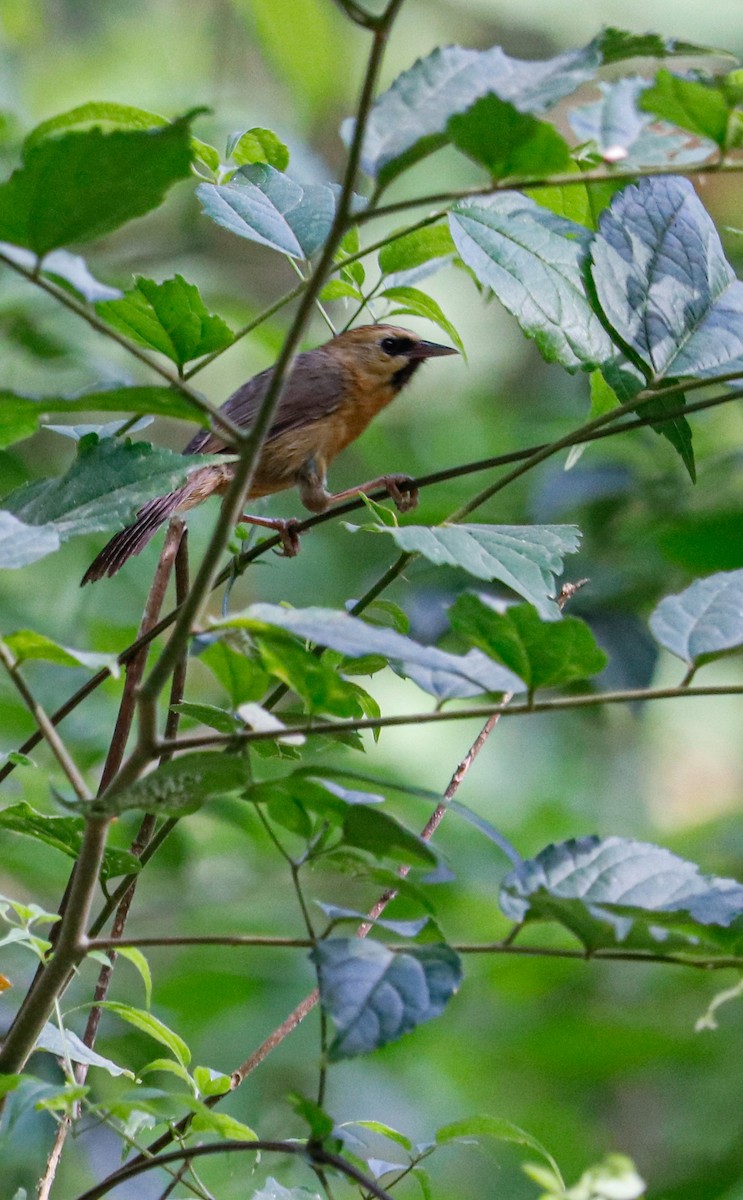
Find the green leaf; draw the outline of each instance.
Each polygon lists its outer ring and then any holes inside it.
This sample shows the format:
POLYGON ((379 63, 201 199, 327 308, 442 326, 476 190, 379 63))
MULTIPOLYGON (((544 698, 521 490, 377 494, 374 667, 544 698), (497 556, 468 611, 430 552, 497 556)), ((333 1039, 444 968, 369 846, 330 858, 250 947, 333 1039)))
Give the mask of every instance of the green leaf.
POLYGON ((730 51, 725 51, 675 38, 666 38, 654 33, 639 34, 607 26, 596 39, 604 64, 611 64, 636 57, 647 58, 685 57, 689 55, 729 55, 730 51))
POLYGON ((681 593, 667 597, 659 603, 649 619, 650 629, 658 642, 691 666, 698 667, 717 658, 740 650, 743 645, 743 570, 721 572, 696 581, 681 593))
POLYGON ((223 734, 231 734, 242 728, 242 723, 232 713, 213 705, 189 702, 183 702, 178 704, 171 705, 171 710, 182 714, 223 734))
POLYGON ((511 177, 538 177, 568 169, 572 161, 568 144, 554 127, 490 93, 476 101, 472 107, 451 117, 447 125, 449 136, 456 147, 485 167, 493 180, 511 177))
POLYGON ((334 216, 337 190, 328 185, 310 184, 302 186, 267 164, 254 164, 240 168, 227 183, 222 185, 202 184, 197 187, 196 193, 207 216, 236 235, 269 247, 295 258, 308 259, 323 245, 330 230, 334 216))
POLYGON ((541 620, 533 607, 525 604, 509 606, 504 612, 498 612, 482 598, 470 593, 463 593, 448 612, 452 627, 473 645, 496 658, 520 677, 531 691, 544 687, 560 686, 588 678, 604 669, 609 659, 597 644, 589 627, 577 617, 564 617, 558 622, 541 620))
POLYGON ((517 193, 504 193, 460 202, 452 208, 449 219, 452 235, 460 256, 482 285, 492 289, 503 305, 516 317, 524 334, 535 340, 540 352, 548 362, 556 361, 568 370, 593 369, 612 357, 615 349, 586 295, 583 266, 591 235, 585 227, 557 216, 532 200, 517 193))
POLYGON ((323 940, 309 955, 317 967, 321 1003, 333 1020, 338 1034, 327 1052, 331 1062, 372 1051, 398 1038, 420 1024, 441 1014, 461 982, 461 968, 458 956, 447 945, 428 945, 395 952, 372 940, 352 938, 323 940))
MULTIPOLYGON (((0 810, 0 827, 31 838, 62 852, 75 861, 78 857, 83 841, 85 823, 82 817, 66 817, 48 816, 38 812, 24 801, 0 810)), ((139 859, 127 851, 113 847, 106 847, 101 868, 101 877, 104 881, 119 876, 138 873, 141 866, 139 859)))
POLYGON ((196 811, 205 803, 219 797, 244 790, 249 780, 248 768, 245 759, 238 755, 212 752, 191 752, 171 760, 124 789, 106 795, 99 800, 92 802, 96 810, 112 814, 118 814, 134 809, 170 815, 183 815, 196 811))
POLYGON ((144 954, 138 948, 124 945, 116 946, 116 955, 130 962, 138 972, 143 983, 145 992, 145 1001, 148 1009, 151 1005, 152 993, 152 977, 148 961, 144 954))
POLYGON ((392 630, 372 626, 344 612, 322 608, 290 609, 268 604, 257 604, 216 624, 224 628, 244 628, 261 635, 274 626, 354 658, 372 654, 384 655, 388 661, 398 664, 403 673, 411 675, 418 668, 425 672, 440 672, 442 676, 476 686, 476 690, 464 690, 461 695, 481 694, 485 691, 512 691, 519 683, 511 673, 488 662, 485 656, 460 656, 449 654, 434 647, 426 647, 392 630))
MULTIPOLYGON (((510 58, 498 47, 480 51, 451 46, 437 49, 399 76, 388 91, 379 96, 372 108, 363 143, 362 162, 365 171, 385 185, 408 167, 447 142, 449 118, 471 108, 476 101, 490 93, 512 104, 523 113, 542 112, 592 78, 602 62, 597 40, 583 48, 539 62, 510 58)), ((342 130, 347 143, 353 132, 353 122, 345 122, 342 130)))
POLYGON ((194 1115, 191 1127, 194 1131, 217 1133, 221 1138, 246 1142, 256 1141, 258 1136, 252 1128, 228 1114, 216 1112, 212 1108, 201 1102, 195 1101, 191 1106, 194 1115))
POLYGON ((114 678, 118 678, 120 672, 117 655, 77 650, 59 645, 45 636, 33 630, 21 630, 7 635, 2 639, 13 654, 18 663, 33 660, 40 660, 67 667, 82 667, 95 672, 105 668, 114 678))
POLYGON ((244 132, 231 135, 227 145, 227 155, 240 166, 256 163, 266 163, 278 171, 285 172, 289 164, 289 152, 286 146, 273 131, 259 127, 253 127, 244 132))
POLYGON ((32 435, 42 423, 47 422, 51 413, 94 412, 122 412, 141 413, 187 420, 206 425, 208 418, 184 396, 176 391, 165 387, 134 386, 95 389, 71 396, 55 395, 35 396, 19 394, 8 390, 0 390, 0 448, 32 435))
POLYGON ((363 301, 363 295, 357 286, 342 279, 334 279, 327 283, 322 289, 319 297, 322 302, 329 302, 344 299, 352 299, 358 302, 363 301))
POLYGON ((193 1079, 201 1096, 207 1096, 226 1095, 231 1089, 231 1081, 230 1076, 203 1066, 196 1066, 193 1072, 193 1079))
POLYGON ((367 851, 379 858, 388 858, 407 864, 412 862, 435 866, 438 858, 427 842, 401 825, 394 817, 376 808, 357 804, 349 808, 343 824, 343 839, 345 843, 367 851))
POLYGON ((332 1135, 335 1123, 332 1117, 314 1101, 297 1092, 291 1092, 287 1097, 289 1104, 301 1119, 309 1126, 312 1139, 318 1142, 324 1141, 332 1135))
POLYGON ((252 645, 244 634, 236 632, 229 636, 213 637, 203 650, 196 644, 195 649, 200 661, 205 664, 222 685, 230 697, 234 709, 242 704, 260 700, 266 694, 270 681, 269 675, 252 656, 255 652, 252 645))
POLYGON ((397 303, 398 307, 389 315, 393 316, 407 314, 419 316, 431 321, 443 330, 454 343, 465 358, 466 353, 461 339, 456 329, 445 315, 436 301, 425 293, 416 288, 405 286, 389 287, 381 293, 380 297, 397 303))
POLYGON ((456 248, 446 224, 428 226, 404 234, 387 243, 379 252, 379 267, 383 275, 413 270, 435 259, 451 256, 455 254, 456 248))
POLYGON ((421 554, 433 564, 459 567, 477 578, 502 582, 522 596, 547 620, 559 620, 559 610, 553 598, 556 593, 555 576, 562 573, 564 555, 578 551, 580 532, 575 526, 509 526, 461 524, 450 526, 430 527, 410 525, 396 528, 378 527, 378 531, 389 534, 402 550, 421 554))
POLYGON ((743 923, 743 885, 731 879, 702 875, 697 865, 687 861, 658 846, 629 839, 588 837, 548 846, 533 859, 520 863, 503 881, 499 901, 506 916, 515 921, 554 920, 568 927, 588 949, 632 945, 655 950, 669 945, 669 932, 685 940, 688 951, 729 939, 740 940, 743 923))
POLYGON ((63 1059, 69 1058, 73 1062, 82 1063, 88 1066, 102 1067, 112 1076, 124 1075, 130 1079, 134 1077, 131 1071, 118 1065, 111 1060, 100 1055, 86 1045, 75 1033, 68 1029, 61 1030, 51 1023, 46 1023, 35 1044, 35 1050, 43 1050, 63 1059))
POLYGON ((152 129, 102 132, 99 128, 34 139, 24 147, 23 164, 0 189, 0 239, 28 248, 41 257, 56 248, 102 236, 160 205, 169 187, 189 174, 192 155, 189 128, 193 113, 172 123, 152 129))
POLYGON ((135 287, 122 298, 99 304, 96 308, 109 324, 139 344, 160 352, 180 366, 204 355, 224 348, 232 343, 234 335, 222 319, 209 313, 202 300, 197 287, 178 274, 160 284, 142 277, 137 278, 135 287))
POLYGON ((90 446, 85 438, 79 445, 78 457, 64 476, 29 484, 11 493, 3 502, 6 519, 10 513, 16 522, 0 524, 0 567, 18 566, 56 550, 60 542, 81 534, 121 527, 133 518, 143 503, 154 496, 164 494, 183 483, 191 471, 202 468, 216 459, 212 456, 186 456, 155 448, 147 443, 123 444, 110 439, 90 446), (29 526, 35 527, 32 535, 27 532, 29 526), (34 556, 27 557, 31 548, 34 556))
POLYGON ((190 1061, 191 1053, 186 1043, 179 1036, 160 1020, 150 1013, 119 1002, 107 1001, 101 1001, 100 1007, 112 1012, 123 1020, 145 1033, 159 1043, 167 1048, 182 1067, 187 1067, 190 1061))
POLYGON ((477 1115, 456 1121, 436 1130, 436 1144, 445 1145, 460 1141, 469 1141, 487 1137, 524 1146, 534 1151, 548 1163, 564 1189, 565 1185, 556 1162, 551 1154, 537 1138, 505 1118, 488 1115, 477 1115))
MULTIPOLYGON (((84 259, 80 256, 64 250, 56 250, 46 255, 41 265, 40 274, 67 285, 90 303, 118 298, 122 294, 120 290, 101 283, 91 274, 84 259)), ((31 251, 6 243, 0 243, 0 255, 23 267, 27 270, 34 271, 38 268, 37 258, 31 251)))
POLYGON ((320 712, 342 717, 358 717, 363 715, 355 687, 343 679, 332 666, 320 659, 294 639, 275 635, 257 637, 256 642, 263 667, 269 675, 279 680, 296 692, 306 703, 310 712, 320 712))
POLYGON ((726 146, 730 110, 723 94, 713 80, 708 84, 679 77, 664 69, 658 72, 653 86, 644 90, 638 102, 641 109, 695 134, 713 141, 722 149, 726 146))
POLYGON ((414 938, 428 925, 429 917, 405 920, 395 920, 371 917, 366 913, 356 910, 316 901, 328 919, 334 924, 344 921, 350 921, 356 924, 373 924, 389 931, 400 937, 414 938))

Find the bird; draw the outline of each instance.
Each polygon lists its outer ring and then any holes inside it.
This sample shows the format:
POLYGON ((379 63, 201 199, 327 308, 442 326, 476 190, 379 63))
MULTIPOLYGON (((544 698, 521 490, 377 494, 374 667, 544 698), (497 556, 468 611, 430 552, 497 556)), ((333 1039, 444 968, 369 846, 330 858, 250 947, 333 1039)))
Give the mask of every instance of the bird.
MULTIPOLYGON (((260 454, 245 502, 297 486, 302 503, 312 513, 322 513, 333 505, 384 486, 401 512, 416 506, 418 497, 406 475, 387 474, 335 494, 327 489, 326 468, 411 381, 421 364, 429 358, 457 354, 454 348, 428 341, 408 329, 388 324, 362 325, 335 336, 323 345, 297 355, 260 454)), ((115 575, 128 559, 140 552, 165 522, 215 494, 225 494, 232 480, 235 466, 228 462, 195 469, 180 488, 149 501, 137 512, 135 520, 111 539, 88 567, 80 585, 115 575)), ((253 376, 230 396, 220 410, 242 429, 249 428, 269 387, 274 367, 253 376)), ((299 548, 296 519, 265 518, 245 513, 240 520, 279 531, 284 556, 294 556, 299 548)), ((232 448, 221 434, 202 429, 184 448, 184 455, 231 453, 232 448)))

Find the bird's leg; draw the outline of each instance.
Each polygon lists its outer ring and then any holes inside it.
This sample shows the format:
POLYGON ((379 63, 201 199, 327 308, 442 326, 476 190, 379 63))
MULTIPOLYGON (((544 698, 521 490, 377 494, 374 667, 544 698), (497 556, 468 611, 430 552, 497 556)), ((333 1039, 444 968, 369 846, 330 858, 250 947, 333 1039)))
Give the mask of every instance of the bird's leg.
POLYGON ((299 523, 296 518, 283 519, 279 518, 266 518, 244 513, 240 519, 240 523, 248 523, 276 531, 280 535, 282 550, 276 552, 286 557, 294 557, 299 553, 300 543, 297 527, 299 523))
POLYGON ((385 488, 399 510, 404 513, 415 507, 420 499, 418 489, 411 487, 412 481, 410 477, 402 474, 387 474, 337 493, 332 493, 327 489, 325 474, 318 470, 314 459, 309 459, 304 465, 298 477, 298 487, 302 502, 310 511, 320 513, 325 511, 330 507, 362 494, 369 494, 380 488, 385 488))
POLYGON ((388 474, 376 478, 363 484, 347 489, 341 492, 329 495, 329 504, 336 504, 362 494, 367 495, 380 488, 385 488, 400 512, 406 512, 416 507, 419 501, 419 492, 417 488, 410 486, 412 481, 411 477, 403 474, 388 474))

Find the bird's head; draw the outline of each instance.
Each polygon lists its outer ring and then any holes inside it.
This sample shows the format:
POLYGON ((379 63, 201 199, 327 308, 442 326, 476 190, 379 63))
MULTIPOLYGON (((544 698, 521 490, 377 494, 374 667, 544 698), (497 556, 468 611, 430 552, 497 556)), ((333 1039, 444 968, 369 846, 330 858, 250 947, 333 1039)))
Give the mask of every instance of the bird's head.
POLYGON ((327 349, 339 357, 356 372, 362 372, 368 383, 382 388, 392 386, 396 392, 408 383, 419 366, 428 358, 452 355, 458 353, 454 348, 424 340, 416 333, 407 329, 391 325, 377 324, 358 327, 338 336, 327 343, 327 349))

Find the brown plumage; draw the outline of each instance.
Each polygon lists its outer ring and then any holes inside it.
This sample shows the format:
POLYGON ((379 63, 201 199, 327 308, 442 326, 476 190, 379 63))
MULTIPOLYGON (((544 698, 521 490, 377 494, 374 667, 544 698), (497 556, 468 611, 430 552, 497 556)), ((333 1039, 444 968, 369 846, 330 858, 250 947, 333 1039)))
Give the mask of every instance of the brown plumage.
MULTIPOLYGON (((326 487, 326 470, 334 458, 363 432, 374 416, 394 399, 426 358, 457 353, 451 348, 422 340, 416 333, 391 325, 370 325, 343 333, 316 349, 298 355, 259 458, 246 501, 297 486, 303 503, 311 512, 322 512, 334 503, 384 485, 402 511, 418 502, 414 491, 400 492, 405 476, 384 476, 334 495, 326 487)), ((227 462, 223 467, 212 465, 193 471, 182 487, 141 507, 134 522, 112 538, 85 572, 82 584, 115 574, 129 557, 140 552, 164 522, 177 513, 186 511, 211 495, 226 492, 234 472, 227 462)), ((273 371, 272 367, 250 379, 230 396, 221 410, 242 428, 249 428, 266 393, 273 371)), ((231 449, 219 434, 201 430, 185 447, 184 454, 216 454, 231 449)), ((297 553, 298 543, 294 522, 244 515, 243 520, 279 530, 286 554, 297 553)))

